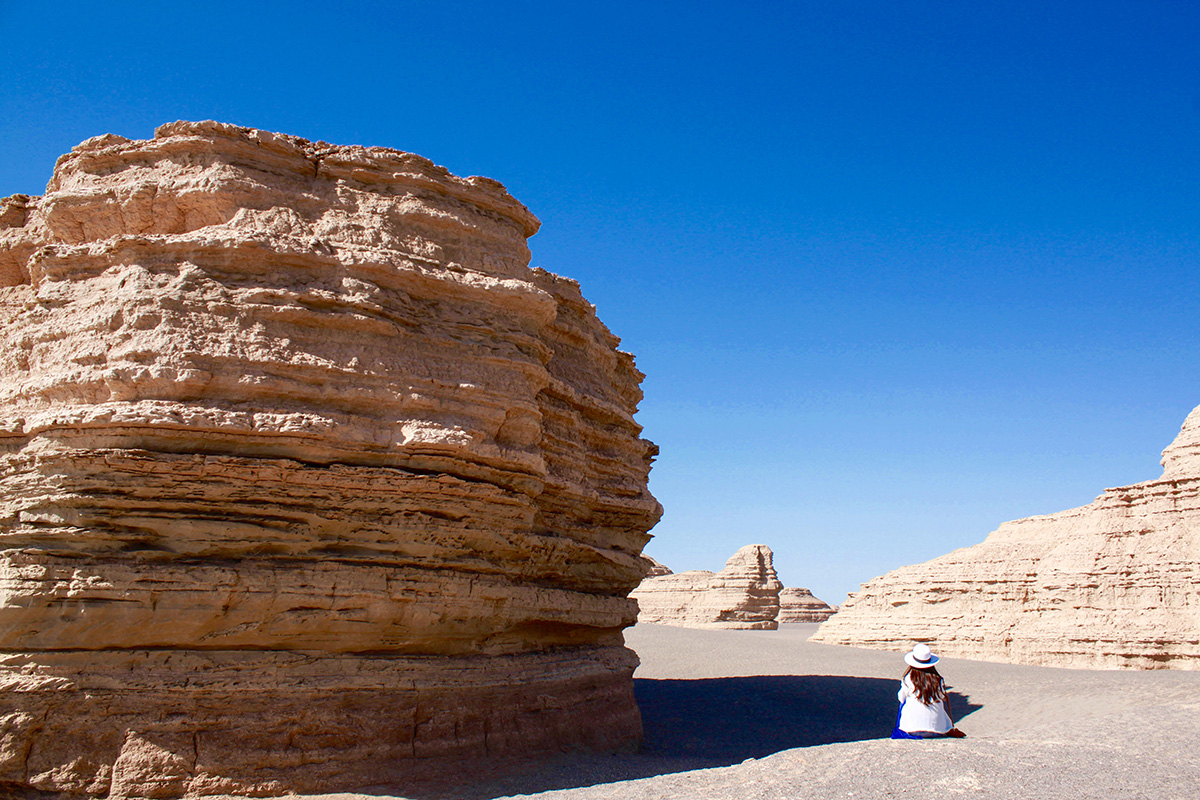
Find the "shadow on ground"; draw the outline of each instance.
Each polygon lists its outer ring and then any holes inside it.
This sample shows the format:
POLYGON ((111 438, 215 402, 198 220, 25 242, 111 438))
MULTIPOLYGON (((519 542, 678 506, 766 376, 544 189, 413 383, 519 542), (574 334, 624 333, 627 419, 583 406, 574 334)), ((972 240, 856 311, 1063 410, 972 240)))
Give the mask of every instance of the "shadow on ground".
MULTIPOLYGON (((724 766, 794 748, 889 737, 896 719, 898 680, 834 676, 757 676, 695 680, 635 680, 635 690, 642 713, 645 733, 642 754, 670 758, 695 758, 713 762, 710 766, 724 766)), ((956 721, 980 707, 951 691, 951 713, 956 721)))
MULTIPOLYGON (((487 779, 419 795, 423 798, 450 797, 473 800, 580 787, 730 765, 795 748, 889 737, 896 720, 898 680, 840 676, 756 676, 689 680, 635 679, 635 691, 643 719, 644 741, 638 754, 602 756, 563 756, 552 761, 494 772, 487 779)), ((961 695, 950 692, 951 713, 956 722, 979 708, 961 695)))

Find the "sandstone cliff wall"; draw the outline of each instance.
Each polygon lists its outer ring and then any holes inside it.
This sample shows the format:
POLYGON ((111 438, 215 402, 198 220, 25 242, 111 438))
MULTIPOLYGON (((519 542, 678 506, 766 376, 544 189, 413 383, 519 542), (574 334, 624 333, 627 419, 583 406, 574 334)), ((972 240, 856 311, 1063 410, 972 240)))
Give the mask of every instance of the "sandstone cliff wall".
POLYGON ((967 658, 1058 666, 1102 668, 1200 668, 1200 455, 1200 411, 1190 413, 1177 439, 1163 452, 1161 479, 1106 490, 1091 505, 1005 523, 978 545, 954 551, 924 564, 903 567, 864 584, 813 637, 814 642, 906 650, 914 640, 928 642, 939 653, 967 658))
POLYGON ((147 142, 102 135, 60 158, 44 197, 8 197, 0 207, 0 690, 0 789, 172 798, 186 792, 326 791, 403 780, 463 758, 636 745, 641 731, 630 678, 636 662, 620 632, 637 618, 629 593, 646 571, 638 555, 661 511, 646 485, 655 447, 638 436, 639 372, 572 281, 530 267, 526 239, 540 223, 495 180, 457 177, 419 156, 386 149, 336 146, 214 122, 166 124, 147 142))
POLYGON ((738 550, 728 561, 724 569, 716 573, 704 570, 662 574, 645 578, 630 596, 638 601, 638 621, 697 628, 776 629, 781 585, 774 570, 772 550, 764 545, 748 545, 738 550))

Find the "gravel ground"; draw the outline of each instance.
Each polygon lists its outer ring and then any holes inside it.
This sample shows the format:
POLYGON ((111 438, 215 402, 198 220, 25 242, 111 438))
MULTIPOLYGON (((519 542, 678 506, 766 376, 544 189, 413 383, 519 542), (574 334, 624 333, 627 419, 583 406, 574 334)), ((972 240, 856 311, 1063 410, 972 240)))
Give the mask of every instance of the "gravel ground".
MULTIPOLYGON (((1166 671, 1143 672, 1070 670, 945 659, 938 665, 950 688, 952 712, 966 740, 896 741, 888 739, 894 720, 902 654, 807 643, 815 625, 783 625, 779 631, 701 631, 642 624, 627 631, 627 641, 643 660, 634 680, 646 731, 641 754, 566 758, 490 781, 475 780, 434 796, 479 800, 501 797, 535 797, 544 800, 659 800, 782 798, 920 798, 962 796, 1031 800, 1119 797, 1123 800, 1197 800, 1200 796, 1200 672, 1166 671)), ((320 800, 386 800, 382 793, 323 795, 320 800)))

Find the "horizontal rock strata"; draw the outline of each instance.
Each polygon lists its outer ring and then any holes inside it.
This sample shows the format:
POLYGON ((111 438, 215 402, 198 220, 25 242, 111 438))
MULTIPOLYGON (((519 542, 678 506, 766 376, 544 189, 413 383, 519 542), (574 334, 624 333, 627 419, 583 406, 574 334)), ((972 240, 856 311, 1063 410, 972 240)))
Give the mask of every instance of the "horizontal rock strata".
POLYGON ((1200 460, 1200 411, 1190 413, 1177 439, 1164 452, 1162 478, 1104 491, 1092 504, 1071 510, 1004 523, 977 546, 961 549, 921 565, 907 566, 866 583, 813 637, 814 642, 906 650, 913 640, 929 642, 940 653, 969 658, 1031 664, 1091 668, 1200 669, 1200 460))
POLYGON ((776 620, 781 623, 815 623, 824 622, 838 610, 817 598, 807 588, 787 587, 780 590, 780 610, 776 620))
POLYGON ((609 749, 636 746, 641 731, 630 680, 635 662, 620 632, 637 618, 629 593, 647 571, 639 555, 661 510, 646 488, 653 449, 634 420, 641 375, 572 281, 526 266, 537 219, 492 179, 458 178, 419 156, 381 148, 345 147, 210 122, 167 124, 149 142, 106 136, 86 141, 60 160, 44 197, 8 197, 0 207, 0 530, 0 790, 159 798, 217 788, 224 792, 331 791, 406 779, 440 763, 579 747, 609 749))
POLYGON ((645 577, 648 578, 673 574, 671 569, 652 558, 643 554, 642 558, 648 569, 645 577))
POLYGON ((276 796, 302 786, 313 793, 337 786, 410 785, 439 780, 485 753, 491 759, 561 754, 564 749, 611 749, 613 730, 638 729, 641 721, 624 685, 612 678, 633 672, 637 658, 625 648, 593 647, 491 657, 403 657, 222 650, 126 651, 99 653, 57 652, 0 657, 0 710, 6 721, 0 752, 0 780, 7 798, 20 786, 49 787, 54 795, 119 798, 154 798, 209 795, 276 796))
POLYGON ((685 627, 775 630, 778 626, 776 619, 780 606, 779 598, 781 586, 774 569, 772 551, 766 545, 749 545, 740 549, 728 560, 724 569, 716 573, 703 570, 663 574, 645 578, 630 596, 638 601, 638 621, 685 627))

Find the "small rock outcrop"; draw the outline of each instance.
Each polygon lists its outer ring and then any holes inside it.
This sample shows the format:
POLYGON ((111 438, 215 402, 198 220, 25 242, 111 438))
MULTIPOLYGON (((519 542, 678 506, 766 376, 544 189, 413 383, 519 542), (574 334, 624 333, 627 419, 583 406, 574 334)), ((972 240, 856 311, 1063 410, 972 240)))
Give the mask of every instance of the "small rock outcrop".
POLYGON ((816 623, 823 622, 831 617, 838 609, 817 598, 806 588, 789 588, 781 589, 780 596, 780 611, 777 617, 779 623, 816 623))
POLYGON ((673 574, 669 568, 651 557, 642 554, 642 558, 646 563, 648 570, 646 574, 647 578, 673 574))
POLYGON ((129 798, 337 791, 406 781, 477 758, 634 747, 641 736, 631 677, 637 657, 623 646, 622 629, 636 621, 636 604, 626 597, 647 571, 639 555, 661 510, 646 486, 654 449, 634 420, 642 376, 572 281, 527 266, 538 220, 493 179, 457 177, 419 156, 383 148, 343 147, 214 122, 165 124, 149 142, 102 135, 62 156, 43 197, 13 196, 0 205, 0 696, 0 795, 129 798))
POLYGON ((765 545, 757 544, 743 547, 728 560, 724 569, 716 573, 701 570, 665 574, 647 578, 629 595, 638 601, 640 622, 658 623, 683 627, 775 630, 778 626, 779 598, 781 586, 774 569, 772 551, 765 545))
POLYGON ((1159 479, 1106 490, 1094 502, 1081 508, 1004 523, 983 542, 919 565, 903 567, 864 584, 811 639, 824 643, 895 649, 924 640, 941 654, 1004 662, 1084 668, 1200 669, 1200 408, 1188 415, 1176 440, 1162 453, 1163 474, 1159 479))

